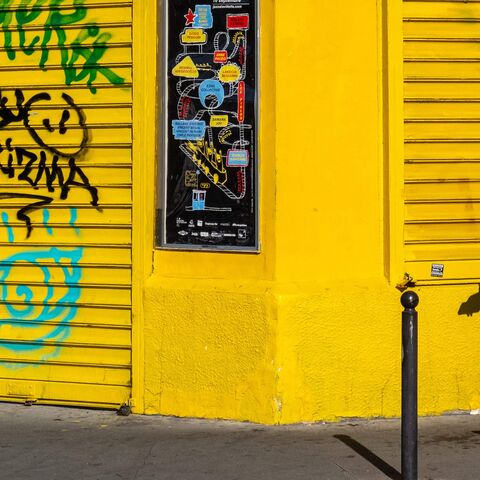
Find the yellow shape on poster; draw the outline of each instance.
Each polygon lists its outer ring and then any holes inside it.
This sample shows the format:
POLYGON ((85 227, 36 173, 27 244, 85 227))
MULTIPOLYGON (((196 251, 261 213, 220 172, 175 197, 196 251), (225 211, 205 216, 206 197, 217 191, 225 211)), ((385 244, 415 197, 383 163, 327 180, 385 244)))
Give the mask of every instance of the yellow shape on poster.
POLYGON ((172 73, 173 75, 178 77, 195 78, 199 78, 199 72, 196 66, 190 56, 187 56, 173 68, 172 73))
POLYGON ((219 72, 219 77, 220 81, 227 83, 231 83, 236 81, 240 79, 241 74, 241 70, 240 69, 237 65, 233 64, 229 64, 222 67, 219 72))
POLYGON ((228 124, 228 115, 212 115, 210 119, 210 127, 226 127, 228 124))
POLYGON ((185 30, 181 36, 181 40, 182 44, 205 44, 207 41, 207 34, 201 29, 190 28, 185 30))

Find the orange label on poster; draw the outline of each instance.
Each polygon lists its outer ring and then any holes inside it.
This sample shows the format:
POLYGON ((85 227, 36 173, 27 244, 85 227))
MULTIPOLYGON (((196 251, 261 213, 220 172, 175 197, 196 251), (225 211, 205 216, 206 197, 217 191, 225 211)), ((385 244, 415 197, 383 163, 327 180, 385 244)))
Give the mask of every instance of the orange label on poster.
POLYGON ((217 63, 226 63, 228 59, 228 52, 225 50, 216 50, 214 53, 214 62, 217 63))
POLYGON ((238 83, 238 94, 237 92, 238 100, 238 119, 240 123, 243 123, 245 118, 245 83, 242 81, 238 83))

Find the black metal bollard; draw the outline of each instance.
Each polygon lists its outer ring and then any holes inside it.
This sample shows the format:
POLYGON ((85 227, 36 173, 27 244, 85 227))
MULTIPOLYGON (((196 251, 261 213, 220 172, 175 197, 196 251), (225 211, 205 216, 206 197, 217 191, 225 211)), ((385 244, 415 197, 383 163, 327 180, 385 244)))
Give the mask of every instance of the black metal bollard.
POLYGON ((419 297, 414 291, 406 291, 401 298, 401 303, 405 310, 402 313, 402 401, 401 466, 402 480, 418 480, 418 387, 417 383, 418 359, 418 315, 415 309, 419 302, 419 297))

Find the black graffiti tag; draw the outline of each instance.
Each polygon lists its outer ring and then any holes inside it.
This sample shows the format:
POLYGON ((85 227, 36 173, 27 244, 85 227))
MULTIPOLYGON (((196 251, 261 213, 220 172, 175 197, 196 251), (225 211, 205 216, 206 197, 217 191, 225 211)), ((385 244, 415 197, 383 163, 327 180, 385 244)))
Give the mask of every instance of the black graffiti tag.
POLYGON ((26 194, 16 193, 8 193, 0 192, 0 200, 7 199, 18 199, 27 200, 26 205, 20 208, 17 212, 17 219, 24 222, 27 228, 27 238, 29 237, 33 228, 31 224, 31 220, 27 213, 33 211, 37 209, 42 208, 51 203, 54 200, 50 197, 39 195, 26 194))
MULTIPOLYGON (((31 118, 40 118, 47 112, 58 111, 58 106, 52 104, 52 98, 48 92, 37 93, 26 100, 22 90, 15 89, 15 107, 9 107, 8 98, 0 93, 0 130, 15 130, 15 124, 21 124, 40 149, 14 144, 13 134, 0 144, 0 172, 7 176, 26 183, 35 190, 44 185, 51 194, 59 187, 61 200, 67 200, 71 186, 83 188, 89 192, 92 206, 98 207, 98 190, 91 185, 87 176, 76 162, 86 149, 88 141, 88 132, 85 115, 68 94, 62 93, 61 97, 64 107, 60 107, 61 114, 57 124, 48 116, 34 123, 31 118), (66 141, 59 145, 58 138, 66 138, 66 141)), ((13 198, 32 200, 27 206, 18 210, 16 218, 27 225, 27 237, 31 234, 32 226, 27 212, 43 207, 54 200, 51 196, 5 193, 0 193, 0 199, 13 198)))
POLYGON ((72 152, 62 150, 57 146, 52 144, 45 138, 46 134, 54 132, 50 119, 46 118, 42 121, 43 133, 39 128, 39 126, 31 125, 30 117, 33 113, 37 114, 36 107, 39 107, 41 102, 51 102, 51 97, 49 93, 43 92, 33 95, 27 102, 21 89, 15 89, 16 107, 16 112, 7 106, 8 98, 2 95, 0 90, 0 130, 14 123, 23 123, 26 129, 37 144, 51 152, 64 157, 70 157, 78 155, 86 146, 88 139, 88 131, 85 116, 81 109, 77 106, 72 98, 67 93, 62 93, 61 98, 68 106, 62 110, 62 117, 59 123, 59 133, 63 135, 67 133, 66 123, 71 117, 70 109, 75 113, 77 124, 76 126, 81 132, 80 140, 76 142, 76 146, 77 150, 72 152))

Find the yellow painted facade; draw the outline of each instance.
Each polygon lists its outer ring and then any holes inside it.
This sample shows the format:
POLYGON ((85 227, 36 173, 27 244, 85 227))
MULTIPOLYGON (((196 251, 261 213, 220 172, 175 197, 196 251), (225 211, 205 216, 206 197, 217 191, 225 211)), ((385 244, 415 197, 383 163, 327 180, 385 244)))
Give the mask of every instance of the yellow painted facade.
MULTIPOLYGON (((479 292, 474 255, 448 259, 445 280, 425 279, 425 269, 436 259, 404 245, 404 240, 417 241, 415 230, 426 236, 439 231, 418 224, 426 210, 407 202, 416 198, 405 185, 425 175, 417 163, 404 167, 406 139, 438 134, 438 130, 420 130, 430 123, 414 121, 404 129, 404 119, 435 114, 435 105, 427 111, 404 107, 405 98, 425 95, 404 90, 404 76, 440 74, 403 70, 404 56, 428 56, 433 50, 411 50, 422 33, 403 21, 405 15, 416 18, 440 15, 422 9, 458 6, 458 2, 411 2, 396 0, 333 3, 322 0, 298 0, 294 6, 283 0, 261 0, 260 63, 260 253, 175 252, 154 248, 158 144, 161 114, 157 68, 162 47, 157 0, 87 1, 89 15, 111 34, 111 52, 104 62, 127 83, 115 85, 107 76, 94 94, 82 76, 75 88, 64 82, 64 70, 34 71, 34 57, 24 56, 34 72, 26 79, 78 96, 80 105, 90 105, 86 119, 98 127, 90 141, 101 144, 108 157, 91 147, 82 161, 99 165, 99 196, 108 195, 109 209, 91 211, 80 223, 91 235, 93 222, 101 232, 76 240, 75 227, 58 206, 51 217, 60 238, 51 240, 46 225, 37 240, 32 232, 35 248, 47 241, 86 248, 89 240, 95 248, 85 261, 79 302, 96 314, 81 313, 75 318, 73 335, 49 346, 61 348, 50 358, 17 358, 21 368, 7 369, 5 353, 0 364, 0 396, 3 400, 111 406, 129 403, 137 413, 248 420, 269 424, 329 420, 351 417, 399 416, 400 412, 401 308, 397 286, 406 271, 413 276, 420 299, 419 409, 423 415, 480 408, 480 301, 468 299, 479 292), (97 349, 88 356, 68 357, 67 353, 97 349), (411 49, 403 50, 404 36, 411 49), (109 246, 102 257, 102 242, 109 246)), ((442 22, 431 21, 424 37, 453 35, 442 22)), ((456 222, 474 217, 452 207, 449 214, 456 222)), ((474 122, 459 122, 471 137, 475 138, 474 122)), ((12 327, 2 319, 0 334, 4 341, 12 327)), ((13 248, 5 228, 2 249, 13 248)), ((430 181, 445 175, 439 163, 430 181)), ((476 6, 461 4, 474 19, 476 6)), ((16 61, 1 60, 2 73, 16 61)), ((464 204, 467 210, 473 203, 473 192, 464 204)), ((31 340, 20 335, 16 340, 22 345, 31 340)), ((449 19, 463 13, 448 9, 449 19)), ((468 175, 458 167, 453 176, 468 175)), ((80 198, 67 208, 80 207, 80 198)), ((465 109, 448 114, 459 117, 465 109)))
MULTIPOLYGON (((261 254, 251 255, 155 251, 153 271, 145 286, 145 392, 143 412, 172 415, 249 420, 265 423, 335 420, 346 417, 398 416, 400 412, 401 313, 399 284, 405 271, 403 247, 404 159, 402 37, 402 1, 336 3, 314 0, 302 0, 292 8, 289 2, 262 1, 261 42, 261 254)), ((420 323, 419 407, 421 414, 439 414, 446 411, 476 409, 480 407, 478 366, 480 331, 478 316, 458 315, 460 306, 479 290, 473 281, 466 285, 418 286, 420 323)))

